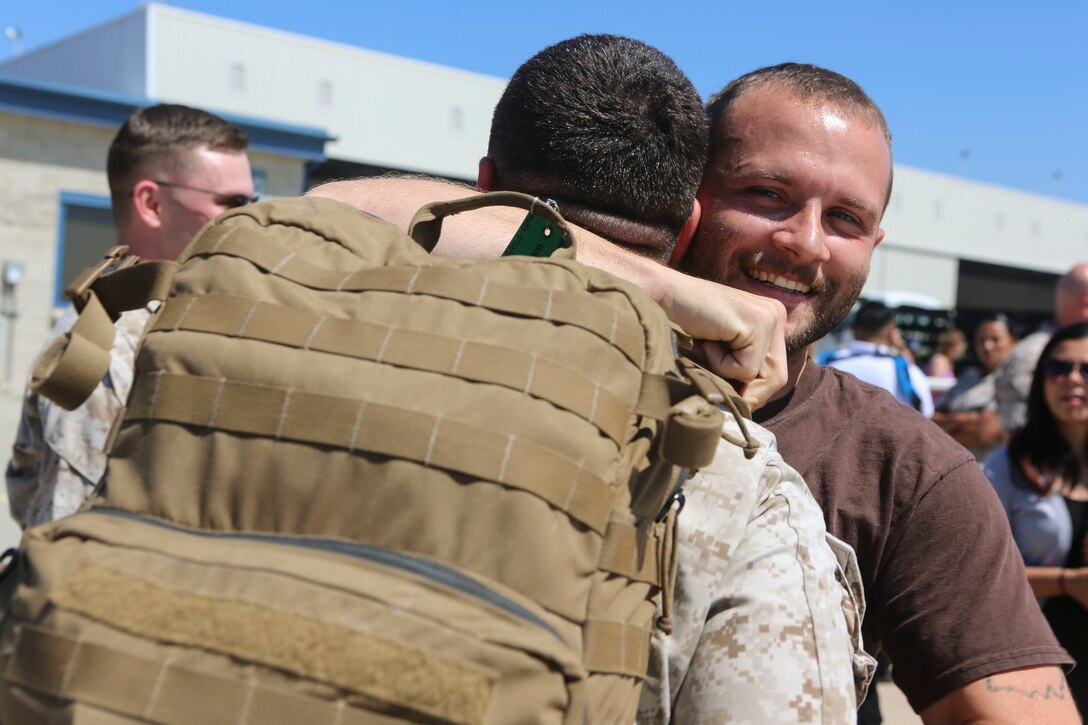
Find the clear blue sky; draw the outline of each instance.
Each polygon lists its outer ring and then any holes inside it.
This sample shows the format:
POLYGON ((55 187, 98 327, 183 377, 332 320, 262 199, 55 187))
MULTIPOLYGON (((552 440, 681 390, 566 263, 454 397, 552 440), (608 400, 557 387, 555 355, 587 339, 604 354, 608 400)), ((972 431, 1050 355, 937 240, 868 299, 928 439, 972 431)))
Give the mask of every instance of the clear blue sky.
MULTIPOLYGON (((742 72, 788 59, 825 65, 858 81, 883 109, 892 130, 895 158, 901 163, 1088 204, 1088 2, 954 0, 902 2, 856 1, 735 3, 728 0, 668 4, 642 1, 463 2, 411 0, 234 0, 228 3, 206 0, 170 0, 169 5, 507 78, 519 63, 547 44, 584 32, 611 32, 645 40, 674 57, 705 97, 742 72)), ((20 28, 24 53, 138 8, 136 0, 5 0, 0 3, 0 25, 20 28)), ((12 44, 0 37, 0 60, 10 56, 12 44)))

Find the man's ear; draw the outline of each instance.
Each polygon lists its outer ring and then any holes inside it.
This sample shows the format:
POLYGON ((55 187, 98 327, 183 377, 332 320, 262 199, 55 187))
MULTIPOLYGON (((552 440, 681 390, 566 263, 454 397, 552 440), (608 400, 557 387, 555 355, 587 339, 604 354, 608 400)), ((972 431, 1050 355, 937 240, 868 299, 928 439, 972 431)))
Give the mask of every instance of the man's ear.
POLYGON ((153 181, 146 178, 137 182, 133 188, 132 195, 133 215, 145 226, 152 229, 158 229, 162 227, 162 206, 161 188, 153 181))
POLYGON ((698 226, 701 216, 701 206, 697 197, 693 202, 693 206, 691 215, 677 236, 677 241, 672 255, 669 261, 669 266, 674 268, 678 266, 688 249, 698 226))
POLYGON ((885 231, 881 228, 879 228, 876 235, 874 246, 874 248, 880 244, 883 240, 885 236, 885 231))
POLYGON ((496 190, 497 174, 494 159, 489 156, 485 156, 480 159, 478 171, 477 188, 484 192, 496 190))

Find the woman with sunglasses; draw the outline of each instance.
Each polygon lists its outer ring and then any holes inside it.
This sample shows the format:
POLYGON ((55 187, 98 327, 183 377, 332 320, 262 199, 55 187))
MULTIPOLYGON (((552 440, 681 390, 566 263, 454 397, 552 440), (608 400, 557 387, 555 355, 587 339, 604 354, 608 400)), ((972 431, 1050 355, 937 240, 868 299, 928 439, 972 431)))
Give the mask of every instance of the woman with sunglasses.
POLYGON ((1015 538, 1026 565, 1029 582, 1059 641, 1079 663, 1067 680, 1081 712, 1088 712, 1088 568, 1085 563, 1088 546, 1088 323, 1081 323, 1059 329, 1043 350, 1033 378, 1028 400, 1028 416, 1025 426, 1012 434, 1008 445, 992 453, 983 467, 1003 504, 1015 538))

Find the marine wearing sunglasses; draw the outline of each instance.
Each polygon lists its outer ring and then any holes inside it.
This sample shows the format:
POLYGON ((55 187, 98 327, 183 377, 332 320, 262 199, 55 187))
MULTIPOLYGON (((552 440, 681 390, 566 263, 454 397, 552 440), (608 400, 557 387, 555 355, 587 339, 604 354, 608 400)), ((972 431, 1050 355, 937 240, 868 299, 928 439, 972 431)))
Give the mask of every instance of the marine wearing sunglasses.
POLYGON ((217 197, 216 203, 230 209, 238 208, 253 203, 260 201, 260 194, 256 192, 253 196, 249 196, 242 194, 228 194, 179 183, 161 180, 154 180, 155 183, 161 187, 169 187, 185 189, 211 195, 217 197))

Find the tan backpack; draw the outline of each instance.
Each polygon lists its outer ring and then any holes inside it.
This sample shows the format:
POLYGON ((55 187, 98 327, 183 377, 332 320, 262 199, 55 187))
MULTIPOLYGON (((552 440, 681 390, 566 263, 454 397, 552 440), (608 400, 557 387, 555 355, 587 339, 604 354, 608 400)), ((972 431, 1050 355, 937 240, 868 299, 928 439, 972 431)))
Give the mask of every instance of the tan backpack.
MULTIPOLYGON (((122 723, 632 723, 655 626, 666 628, 675 564, 674 529, 682 472, 710 462, 721 432, 720 402, 741 414, 734 391, 689 365, 678 367, 674 339, 662 310, 633 285, 568 259, 514 257, 478 263, 438 258, 393 226, 336 202, 302 197, 230 211, 204 229, 175 263, 142 264, 110 274, 88 273, 74 291, 83 312, 77 325, 39 365, 41 391, 71 407, 99 380, 109 314, 162 298, 140 345, 132 393, 115 431, 107 474, 88 512, 29 531, 6 587, 0 664, 5 675, 0 718, 5 723, 55 722, 122 723)), ((412 227, 414 236, 433 247, 443 216, 493 202, 531 207, 572 242, 562 218, 527 196, 505 193, 425 207, 412 227)))

